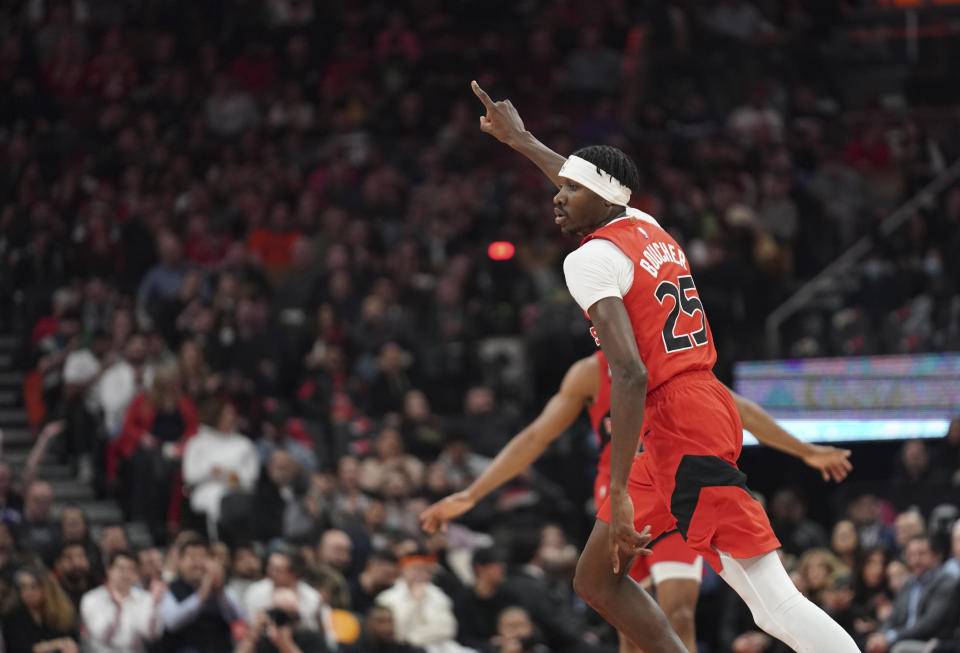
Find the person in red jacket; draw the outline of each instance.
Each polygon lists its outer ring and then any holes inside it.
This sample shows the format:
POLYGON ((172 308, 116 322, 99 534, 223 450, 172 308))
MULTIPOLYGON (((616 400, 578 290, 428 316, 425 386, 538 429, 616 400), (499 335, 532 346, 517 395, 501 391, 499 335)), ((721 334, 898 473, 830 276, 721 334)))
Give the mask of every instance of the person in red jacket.
POLYGON ((167 519, 174 520, 179 513, 180 461, 185 442, 197 432, 198 426, 197 412, 193 402, 182 390, 178 368, 174 364, 157 370, 150 388, 135 396, 127 410, 120 434, 110 445, 108 451, 107 470, 108 482, 116 483, 121 466, 125 469, 129 485, 130 507, 133 518, 146 521, 155 539, 162 540, 167 519))

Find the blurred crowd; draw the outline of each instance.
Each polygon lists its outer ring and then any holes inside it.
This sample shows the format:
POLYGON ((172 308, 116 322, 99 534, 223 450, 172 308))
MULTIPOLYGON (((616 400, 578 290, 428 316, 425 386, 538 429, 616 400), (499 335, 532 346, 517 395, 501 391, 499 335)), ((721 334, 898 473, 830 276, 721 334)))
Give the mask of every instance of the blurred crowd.
MULTIPOLYGON (((468 80, 474 76, 497 98, 510 96, 533 131, 561 153, 587 143, 613 143, 632 154, 643 172, 644 191, 634 204, 662 219, 690 255, 718 344, 722 377, 734 360, 758 356, 763 319, 772 307, 944 168, 957 152, 952 133, 934 133, 912 112, 876 102, 850 108, 838 71, 837 30, 852 3, 650 2, 344 2, 340 0, 23 0, 0 5, 0 329, 21 337, 18 365, 28 371, 23 398, 37 441, 24 470, 0 464, 0 546, 6 651, 72 651, 81 640, 91 651, 417 651, 610 651, 614 634, 571 591, 569 580, 589 511, 573 487, 589 487, 590 438, 583 431, 564 447, 571 467, 525 474, 441 535, 423 536, 416 515, 432 501, 464 488, 550 393, 568 364, 593 348, 583 318, 565 291, 559 262, 570 247, 549 220, 550 187, 536 169, 480 132, 468 80), (120 501, 126 520, 144 523, 155 545, 132 553, 123 523, 92 530, 80 508, 58 509, 41 461, 67 461, 79 480, 120 501), (497 239, 515 243, 515 257, 495 261, 486 248, 497 239)), ((797 322, 783 352, 797 355, 915 351, 956 347, 960 337, 957 256, 960 189, 953 189, 911 220, 906 238, 885 241, 844 289, 847 301, 797 322)), ((881 500, 863 496, 830 539, 792 506, 771 505, 799 586, 838 615, 872 652, 895 617, 900 593, 952 555, 941 541, 951 521, 942 514, 904 536, 881 500), (912 535, 934 534, 926 555, 911 556, 912 535)), ((749 653, 773 650, 732 597, 709 576, 705 581, 704 650, 749 653)), ((926 635, 949 637, 957 623, 953 613, 926 635)))

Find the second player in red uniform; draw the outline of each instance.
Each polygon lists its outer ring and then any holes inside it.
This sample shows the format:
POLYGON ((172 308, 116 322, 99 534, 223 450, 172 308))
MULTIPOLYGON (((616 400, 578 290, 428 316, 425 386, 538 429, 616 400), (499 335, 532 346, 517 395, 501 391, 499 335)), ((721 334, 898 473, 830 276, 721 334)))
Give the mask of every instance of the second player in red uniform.
MULTIPOLYGON (((481 475, 467 488, 435 503, 420 515, 424 527, 429 533, 471 510, 478 501, 526 469, 572 424, 583 410, 587 410, 600 450, 594 489, 595 504, 600 507, 607 498, 610 478, 610 371, 602 351, 574 362, 566 373, 558 391, 549 401, 536 419, 513 437, 481 475)), ((688 547, 677 530, 663 534, 651 547, 652 555, 638 557, 630 571, 630 576, 645 587, 652 583, 656 588, 657 600, 674 630, 691 653, 696 651, 694 616, 702 571, 702 558, 688 547)), ((801 442, 779 427, 772 418, 753 402, 731 393, 744 426, 764 444, 798 457, 823 474, 824 479, 842 480, 850 470, 849 451, 801 442)), ((650 481, 637 484, 636 492, 650 494, 642 503, 655 504, 658 499, 650 481)), ((625 639, 621 639, 621 653, 636 649, 625 639)), ((638 504, 642 498, 635 496, 638 504)))

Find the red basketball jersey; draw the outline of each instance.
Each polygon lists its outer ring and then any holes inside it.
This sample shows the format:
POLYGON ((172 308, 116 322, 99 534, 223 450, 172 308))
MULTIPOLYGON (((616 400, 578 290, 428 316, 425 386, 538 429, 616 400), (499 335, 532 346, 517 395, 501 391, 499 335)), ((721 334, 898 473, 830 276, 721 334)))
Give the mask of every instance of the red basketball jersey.
POLYGON ((601 349, 595 353, 599 365, 597 394, 589 408, 588 412, 592 427, 601 451, 598 462, 598 473, 610 476, 610 441, 611 437, 610 422, 610 398, 611 380, 609 366, 601 349))
POLYGON ((640 355, 648 371, 648 393, 668 380, 682 373, 699 370, 711 370, 716 360, 716 353, 706 316, 691 274, 687 258, 675 240, 655 222, 629 217, 601 227, 585 238, 581 245, 595 238, 605 239, 615 244, 634 264, 633 283, 623 300, 631 322, 640 355))

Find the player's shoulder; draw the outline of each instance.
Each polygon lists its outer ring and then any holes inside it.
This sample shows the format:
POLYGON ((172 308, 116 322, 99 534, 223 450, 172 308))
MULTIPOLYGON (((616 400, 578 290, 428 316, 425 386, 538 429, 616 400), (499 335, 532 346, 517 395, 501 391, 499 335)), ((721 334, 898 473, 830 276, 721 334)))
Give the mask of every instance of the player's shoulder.
POLYGON ((653 216, 633 207, 627 207, 626 212, 627 216, 631 217, 656 227, 662 228, 657 220, 653 216))
POLYGON ((575 361, 568 370, 563 383, 567 390, 571 390, 576 389, 580 395, 586 398, 593 397, 596 393, 597 380, 599 372, 599 358, 595 355, 591 355, 575 361))

